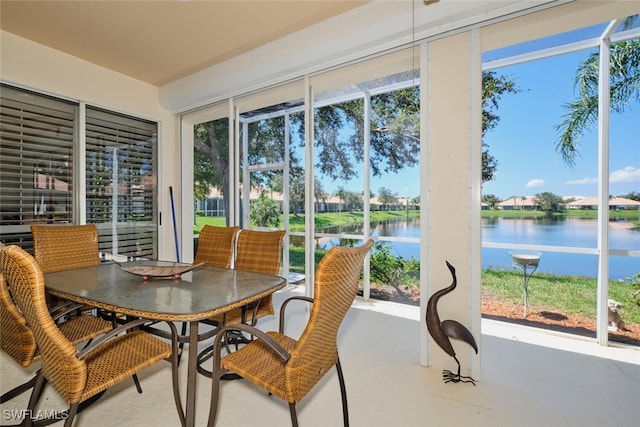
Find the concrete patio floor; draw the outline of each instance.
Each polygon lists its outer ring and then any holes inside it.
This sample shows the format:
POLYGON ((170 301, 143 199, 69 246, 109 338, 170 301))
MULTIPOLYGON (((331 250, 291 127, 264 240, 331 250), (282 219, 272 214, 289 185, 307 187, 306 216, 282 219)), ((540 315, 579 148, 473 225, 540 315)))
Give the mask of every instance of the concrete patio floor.
MULTIPOLYGON (((391 426, 617 426, 636 426, 640 417, 640 351, 636 349, 602 348, 591 342, 483 319, 482 336, 481 379, 475 387, 469 384, 443 384, 440 370, 420 366, 418 360, 419 309, 391 303, 357 301, 349 312, 340 332, 339 347, 347 386, 351 425, 356 427, 391 426)), ((161 363, 140 374, 143 394, 137 394, 132 381, 126 381, 111 389, 96 403, 76 417, 75 426, 178 426, 179 422, 172 396, 169 364, 161 363)), ((217 426, 290 426, 288 406, 243 380, 222 383, 217 426)), ((298 406, 300 426, 342 426, 339 386, 333 370, 298 406)), ((37 368, 22 369, 3 352, 0 356, 1 392, 5 391, 30 378, 37 368)), ((210 380, 198 375, 197 426, 206 425, 210 395, 210 380)), ((2 405, 1 425, 16 424, 13 410, 25 409, 28 398, 28 393, 2 405)), ((62 410, 68 407, 49 386, 38 409, 45 410, 62 410)), ((304 311, 293 309, 287 323, 291 335, 299 333, 304 323, 304 311)), ((286 296, 302 292, 300 287, 291 285, 274 295, 276 311, 286 296)), ((275 318, 260 320, 261 329, 275 329, 275 318)), ((181 381, 185 381, 186 369, 184 362, 181 366, 181 381)))

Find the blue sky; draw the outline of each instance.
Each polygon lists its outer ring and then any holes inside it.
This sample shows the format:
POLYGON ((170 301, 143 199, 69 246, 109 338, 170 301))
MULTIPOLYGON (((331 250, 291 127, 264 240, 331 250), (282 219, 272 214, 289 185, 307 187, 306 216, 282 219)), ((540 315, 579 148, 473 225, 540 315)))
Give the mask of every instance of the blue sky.
MULTIPOLYGON (((566 112, 564 105, 576 99, 577 93, 574 87, 575 71, 582 60, 587 56, 587 52, 578 52, 494 70, 499 75, 504 75, 515 81, 521 92, 502 96, 497 113, 500 117, 500 123, 484 137, 490 152, 499 161, 495 180, 483 184, 483 194, 493 194, 504 200, 513 196, 532 196, 538 193, 549 192, 562 196, 597 196, 598 190, 597 184, 598 168, 597 162, 598 146, 597 128, 586 129, 579 143, 579 157, 573 167, 566 164, 556 152, 555 146, 558 134, 555 127, 566 112)), ((634 102, 622 114, 612 113, 610 122, 610 195, 619 195, 640 191, 640 103, 634 102)), ((376 194, 381 187, 389 188, 400 197, 414 197, 419 195, 420 181, 418 167, 397 174, 371 178, 371 190, 376 194)), ((325 189, 332 194, 341 185, 349 191, 362 191, 362 171, 360 176, 348 183, 323 181, 325 189)))
MULTIPOLYGON (((555 126, 566 111, 563 106, 576 98, 574 83, 575 69, 587 53, 581 52, 495 70, 514 79, 521 90, 518 94, 505 96, 500 102, 498 113, 501 119, 497 127, 486 135, 485 142, 490 146, 490 153, 496 157, 499 163, 496 179, 483 185, 483 194, 494 194, 503 200, 511 196, 524 196, 544 192, 550 192, 563 196, 597 196, 597 164, 598 140, 596 128, 586 130, 579 142, 580 156, 573 167, 568 166, 556 153, 555 146, 558 135, 555 126)), ((626 194, 633 191, 640 192, 640 106, 636 101, 622 114, 612 113, 610 125, 610 195, 626 194)))

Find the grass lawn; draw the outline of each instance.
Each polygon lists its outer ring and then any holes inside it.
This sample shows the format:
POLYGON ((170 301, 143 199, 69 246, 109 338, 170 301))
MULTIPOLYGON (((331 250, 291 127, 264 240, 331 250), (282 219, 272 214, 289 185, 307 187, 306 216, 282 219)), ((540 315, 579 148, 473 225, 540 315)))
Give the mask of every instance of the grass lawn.
MULTIPOLYGON (((568 314, 596 319, 597 280, 586 277, 537 273, 530 279, 528 289, 529 303, 539 309, 556 309, 568 314)), ((508 271, 485 269, 482 273, 482 290, 488 292, 500 301, 517 304, 522 296, 522 272, 508 271)), ((619 314, 629 323, 640 323, 640 309, 632 299, 633 288, 628 284, 615 281, 609 281, 609 297, 623 304, 619 314)))
POLYGON ((194 232, 197 233, 201 230, 204 225, 207 225, 223 227, 226 226, 226 219, 223 217, 210 217, 196 216, 196 224, 194 227, 194 232))
MULTIPOLYGON (((362 211, 345 212, 337 213, 318 213, 315 217, 315 222, 316 228, 323 228, 345 226, 353 226, 364 223, 364 215, 362 211)), ((405 220, 409 218, 419 218, 420 211, 416 210, 408 211, 375 211, 370 213, 370 219, 372 223, 397 220, 405 220)), ((224 217, 209 217, 197 216, 194 228, 194 232, 198 232, 206 224, 216 226, 225 226, 226 222, 224 217)), ((297 232, 305 230, 305 219, 304 215, 290 215, 290 231, 297 232)))

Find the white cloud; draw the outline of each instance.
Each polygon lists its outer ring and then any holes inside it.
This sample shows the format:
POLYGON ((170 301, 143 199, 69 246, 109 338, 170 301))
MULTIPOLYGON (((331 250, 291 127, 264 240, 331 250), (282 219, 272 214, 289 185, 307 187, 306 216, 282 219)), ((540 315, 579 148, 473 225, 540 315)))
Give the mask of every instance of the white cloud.
POLYGON ((597 182, 597 178, 594 178, 586 177, 581 179, 571 180, 565 182, 565 185, 573 185, 592 184, 596 184, 597 182))
POLYGON ((540 179, 532 179, 526 184, 526 188, 529 188, 540 187, 544 185, 544 180, 540 179))
POLYGON ((628 167, 614 171, 610 175, 610 183, 627 183, 640 182, 640 169, 636 168, 632 166, 626 166, 628 167))
MULTIPOLYGON (((627 183, 640 182, 640 169, 636 168, 632 166, 628 166, 624 168, 614 171, 610 175, 610 183, 627 183)), ((586 177, 580 179, 570 180, 565 182, 565 185, 572 185, 595 184, 597 183, 597 178, 593 177, 586 177)))

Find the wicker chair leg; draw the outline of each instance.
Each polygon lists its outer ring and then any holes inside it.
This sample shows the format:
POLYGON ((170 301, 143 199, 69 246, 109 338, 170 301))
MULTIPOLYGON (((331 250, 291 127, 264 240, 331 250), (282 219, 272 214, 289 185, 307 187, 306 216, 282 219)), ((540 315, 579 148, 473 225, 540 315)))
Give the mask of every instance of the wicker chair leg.
POLYGON ((0 398, 0 404, 7 402, 20 395, 26 391, 34 387, 37 380, 37 376, 35 376, 27 382, 16 387, 4 393, 0 398))
POLYGON ((137 390, 139 394, 143 394, 141 393, 143 392, 137 374, 134 374, 132 377, 137 390))
POLYGON ((64 427, 71 427, 73 423, 73 421, 78 409, 79 403, 75 402, 77 403, 72 404, 69 409, 67 413, 68 416, 64 424, 64 427))
MULTIPOLYGON (((36 376, 36 381, 33 387, 32 393, 29 400, 27 410, 27 414, 31 414, 35 412, 36 406, 43 391, 47 381, 46 379, 39 369, 36 376)), ((23 423, 27 427, 33 426, 33 421, 32 417, 27 416, 23 423)))
POLYGON ((290 401, 289 406, 291 418, 292 427, 298 427, 298 423, 296 409, 296 404, 291 402, 290 401))
POLYGON ((337 372, 341 390, 342 403, 343 411, 343 417, 344 427, 348 427, 349 425, 348 406, 347 401, 346 388, 343 374, 340 362, 338 358, 336 365, 337 372))

